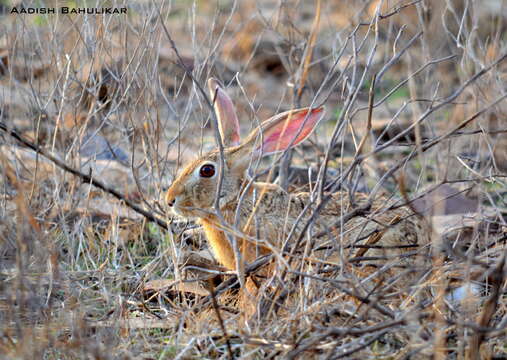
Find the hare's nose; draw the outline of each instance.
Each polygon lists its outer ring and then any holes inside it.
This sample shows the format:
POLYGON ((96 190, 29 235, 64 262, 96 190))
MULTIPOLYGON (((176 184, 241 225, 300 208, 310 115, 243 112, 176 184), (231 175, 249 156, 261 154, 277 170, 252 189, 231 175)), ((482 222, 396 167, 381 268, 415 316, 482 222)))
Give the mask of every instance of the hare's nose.
POLYGON ((172 207, 173 206, 175 202, 175 198, 169 198, 168 197, 167 202, 169 206, 170 207, 172 207))

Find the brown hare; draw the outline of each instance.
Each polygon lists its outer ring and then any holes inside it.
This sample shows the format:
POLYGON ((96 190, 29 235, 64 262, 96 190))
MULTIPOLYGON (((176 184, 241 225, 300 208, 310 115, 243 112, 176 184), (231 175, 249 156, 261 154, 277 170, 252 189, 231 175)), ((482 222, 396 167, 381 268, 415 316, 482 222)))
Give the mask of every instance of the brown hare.
MULTIPOLYGON (((188 219, 194 219, 201 224, 208 242, 218 262, 231 271, 236 269, 235 255, 229 239, 236 237, 244 262, 249 263, 261 255, 275 252, 283 248, 286 238, 294 224, 298 224, 291 239, 297 239, 305 223, 312 213, 311 208, 298 220, 305 206, 311 203, 311 194, 306 192, 288 193, 273 184, 250 182, 246 171, 260 157, 283 151, 304 141, 312 132, 324 113, 323 107, 313 109, 305 108, 281 113, 264 122, 250 133, 244 140, 240 140, 239 123, 231 100, 219 86, 216 80, 210 79, 208 83, 212 95, 219 122, 219 130, 225 147, 223 152, 224 158, 223 178, 219 198, 219 217, 213 207, 217 193, 217 185, 219 178, 220 154, 218 150, 210 151, 186 166, 167 191, 166 200, 174 213, 188 219)), ((354 263, 362 259, 374 264, 393 258, 405 266, 410 263, 404 260, 419 247, 429 243, 429 233, 423 220, 413 214, 408 208, 403 207, 383 213, 379 210, 387 208, 385 199, 375 200, 367 213, 353 218, 338 229, 331 226, 343 215, 351 211, 352 207, 347 192, 337 192, 321 211, 311 226, 313 233, 325 233, 319 238, 318 245, 324 261, 356 258, 354 263)), ((355 194, 356 203, 364 202, 365 195, 355 194)), ((313 254, 307 251, 310 259, 313 254)))

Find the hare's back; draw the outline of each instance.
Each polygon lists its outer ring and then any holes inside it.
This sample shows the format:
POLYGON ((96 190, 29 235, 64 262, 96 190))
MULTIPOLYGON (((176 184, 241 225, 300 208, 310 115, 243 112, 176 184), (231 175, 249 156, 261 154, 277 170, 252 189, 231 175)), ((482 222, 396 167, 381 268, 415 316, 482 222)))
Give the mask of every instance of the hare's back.
MULTIPOLYGON (((349 258, 363 258, 371 261, 376 260, 381 261, 387 259, 405 257, 410 258, 410 254, 418 254, 428 249, 430 232, 426 220, 413 213, 408 207, 401 207, 390 209, 392 202, 382 199, 375 200, 369 209, 361 211, 355 211, 367 202, 368 195, 357 193, 352 196, 345 192, 332 193, 332 197, 314 220, 313 230, 316 234, 321 247, 339 247, 342 254, 349 258)), ((310 202, 310 194, 306 193, 294 194, 292 202, 299 202, 304 205, 310 202)))

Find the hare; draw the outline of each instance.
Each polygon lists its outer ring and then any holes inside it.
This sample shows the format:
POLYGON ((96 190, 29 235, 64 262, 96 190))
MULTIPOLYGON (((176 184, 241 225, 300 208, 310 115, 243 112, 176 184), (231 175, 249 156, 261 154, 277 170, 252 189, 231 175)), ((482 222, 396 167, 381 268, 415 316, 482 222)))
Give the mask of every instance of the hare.
MULTIPOLYGON (((217 261, 229 270, 236 270, 235 255, 229 239, 235 236, 239 245, 243 261, 247 263, 254 261, 258 256, 275 252, 283 247, 287 236, 296 223, 293 239, 298 238, 305 223, 313 212, 309 209, 298 219, 307 205, 311 203, 311 194, 306 192, 289 193, 274 184, 250 182, 246 170, 260 157, 284 151, 301 143, 310 135, 324 114, 324 108, 304 108, 281 113, 264 122, 241 141, 238 121, 232 101, 213 78, 208 83, 219 122, 219 131, 225 147, 223 151, 224 161, 223 175, 220 194, 216 195, 219 178, 220 154, 218 150, 210 151, 186 166, 173 182, 166 194, 166 201, 176 215, 189 219, 194 219, 201 224, 208 242, 217 261), (213 207, 217 195, 219 197, 219 216, 213 207)), ((353 209, 348 195, 345 191, 332 194, 332 198, 321 210, 312 225, 313 233, 322 233, 318 245, 327 254, 334 254, 334 258, 368 260, 373 263, 389 258, 401 257, 429 243, 429 232, 423 219, 416 216, 407 208, 402 207, 385 213, 379 211, 387 207, 385 199, 375 201, 367 213, 351 219, 341 228, 333 229, 331 225, 353 209)), ((365 195, 356 194, 355 202, 359 204, 365 201, 365 195)))

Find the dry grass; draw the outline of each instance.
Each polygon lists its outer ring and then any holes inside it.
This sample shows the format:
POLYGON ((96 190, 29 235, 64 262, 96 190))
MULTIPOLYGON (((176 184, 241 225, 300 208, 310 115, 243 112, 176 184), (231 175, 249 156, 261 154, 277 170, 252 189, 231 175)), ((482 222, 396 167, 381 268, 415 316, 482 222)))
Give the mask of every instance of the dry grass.
MULTIPOLYGON (((200 1, 128 2, 128 15, 9 15, 9 7, 21 5, 15 0, 0 0, 0 87, 0 145, 0 357, 12 359, 207 358, 506 358, 507 303, 505 254, 507 202, 506 43, 507 2, 499 0, 343 1, 200 1), (432 258, 411 263, 391 258, 376 268, 357 260, 321 261, 307 248, 307 257, 278 253, 274 277, 264 280, 259 313, 247 320, 238 305, 238 281, 214 262, 198 229, 168 215, 162 200, 164 191, 183 164, 214 145, 211 110, 200 89, 211 75, 220 79, 235 102, 244 134, 272 114, 295 107, 325 104, 328 114, 310 140, 281 159, 274 171, 279 185, 292 190, 309 188, 309 169, 313 170, 311 189, 331 188, 393 197, 396 206, 407 203, 432 225, 432 258), (73 176, 42 154, 49 154, 83 175, 73 176), (12 130, 28 141, 22 144, 7 132, 12 130), (148 219, 125 204, 144 210, 148 219), (26 146, 31 141, 41 154, 26 146)), ((261 270, 269 259, 258 259, 246 272, 261 270)), ((315 236, 310 225, 303 242, 315 236)))

